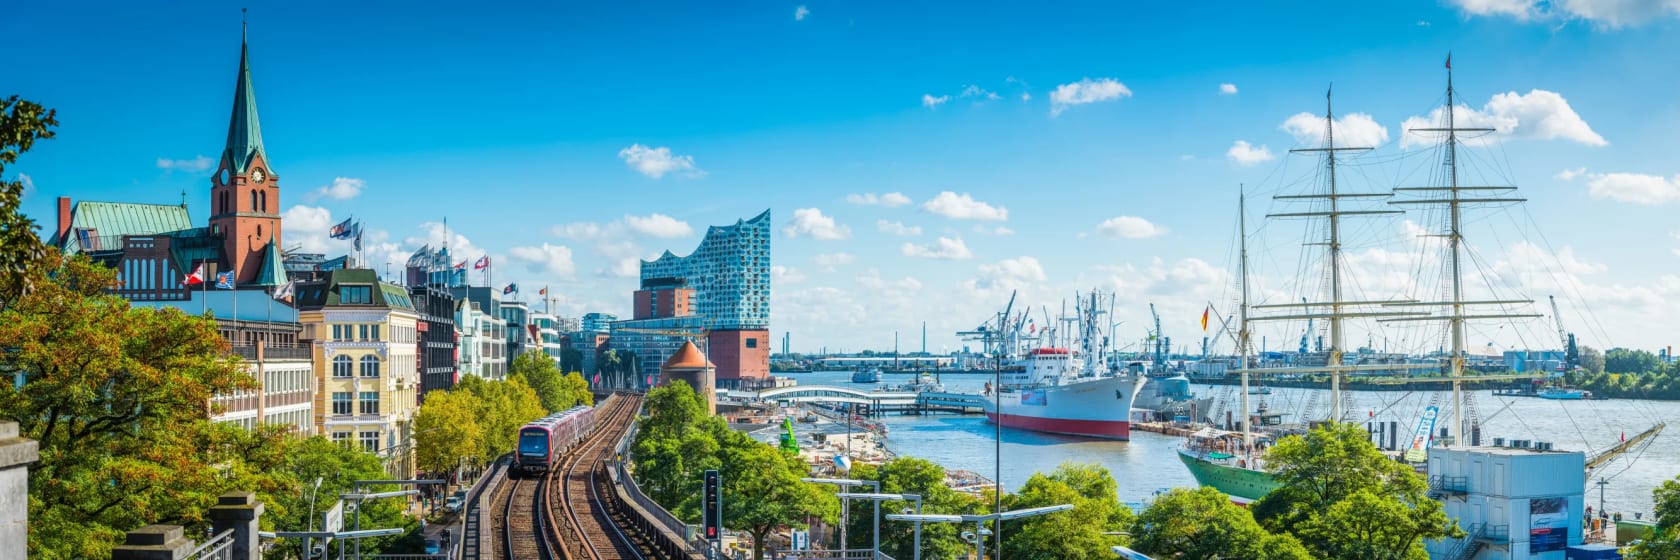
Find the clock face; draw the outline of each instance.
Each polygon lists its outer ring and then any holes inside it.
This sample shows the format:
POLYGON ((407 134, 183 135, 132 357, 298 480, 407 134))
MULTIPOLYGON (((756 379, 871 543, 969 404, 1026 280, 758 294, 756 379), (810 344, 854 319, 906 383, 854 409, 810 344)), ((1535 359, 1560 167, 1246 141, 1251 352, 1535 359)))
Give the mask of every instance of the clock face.
POLYGON ((252 180, 258 183, 262 183, 266 181, 266 176, 260 167, 252 171, 251 176, 252 180))

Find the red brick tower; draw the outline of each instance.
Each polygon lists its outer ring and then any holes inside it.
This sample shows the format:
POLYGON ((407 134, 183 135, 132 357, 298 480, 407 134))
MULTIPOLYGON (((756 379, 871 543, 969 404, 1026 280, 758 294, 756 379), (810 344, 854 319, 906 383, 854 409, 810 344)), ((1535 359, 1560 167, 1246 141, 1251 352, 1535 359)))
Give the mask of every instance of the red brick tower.
POLYGON ((248 284, 257 280, 264 261, 264 251, 271 242, 278 247, 280 243, 280 228, 278 174, 268 167, 268 161, 263 147, 248 61, 248 49, 242 31, 242 46, 227 142, 216 173, 212 178, 210 227, 223 238, 223 259, 221 271, 234 271, 239 284, 248 284))

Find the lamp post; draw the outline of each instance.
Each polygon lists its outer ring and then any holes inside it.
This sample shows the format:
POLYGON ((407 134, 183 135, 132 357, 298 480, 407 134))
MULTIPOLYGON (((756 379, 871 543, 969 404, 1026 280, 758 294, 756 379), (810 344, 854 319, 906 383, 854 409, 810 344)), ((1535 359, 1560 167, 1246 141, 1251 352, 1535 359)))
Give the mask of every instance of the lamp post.
MULTIPOLYGON (((869 486, 878 494, 880 490, 880 481, 844 479, 803 478, 801 480, 809 483, 828 484, 840 486, 842 494, 847 492, 852 486, 869 486)), ((845 550, 849 545, 848 541, 849 503, 849 498, 843 498, 843 504, 842 521, 840 525, 841 533, 841 549, 845 550)), ((878 552, 879 536, 879 504, 878 500, 875 504, 875 545, 878 552)))
MULTIPOLYGON (((921 495, 913 494, 854 493, 841 493, 837 495, 845 499, 861 499, 875 502, 874 534, 874 553, 878 556, 880 552, 879 547, 879 523, 880 519, 879 504, 883 501, 915 501, 915 514, 921 514, 922 500, 921 495)), ((916 523, 914 531, 915 551, 915 560, 920 560, 920 538, 921 534, 920 523, 916 523)))
MULTIPOLYGON (((1000 522, 1004 520, 1013 520, 1069 510, 1073 508, 1072 503, 979 515, 950 515, 932 514, 928 515, 890 514, 885 517, 889 520, 900 521, 911 521, 919 524, 925 522, 964 523, 972 521, 976 523, 976 531, 972 533, 964 532, 973 537, 971 541, 976 547, 976 560, 980 560, 984 550, 983 541, 985 536, 993 533, 982 526, 987 521, 1000 522)), ((920 542, 918 538, 916 553, 919 559, 920 542)))

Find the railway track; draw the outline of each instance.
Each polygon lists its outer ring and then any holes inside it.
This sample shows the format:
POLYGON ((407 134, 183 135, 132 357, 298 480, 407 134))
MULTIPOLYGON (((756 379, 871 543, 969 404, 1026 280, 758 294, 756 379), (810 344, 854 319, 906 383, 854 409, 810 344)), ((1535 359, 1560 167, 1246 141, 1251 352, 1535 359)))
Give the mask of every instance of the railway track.
POLYGON ((567 560, 645 559, 662 557, 644 536, 634 529, 638 524, 631 517, 632 513, 619 505, 615 499, 610 477, 606 471, 606 461, 613 456, 616 443, 633 420, 642 398, 638 395, 619 395, 620 405, 605 419, 596 420, 605 428, 566 458, 558 472, 560 485, 550 485, 550 492, 561 500, 561 509, 564 519, 561 541, 565 543, 562 553, 567 560))
POLYGON ((499 515, 502 545, 497 554, 499 560, 549 560, 553 558, 552 543, 545 528, 549 521, 544 502, 540 499, 547 484, 547 479, 530 480, 524 479, 511 479, 505 481, 512 484, 505 492, 505 500, 500 500, 499 515))

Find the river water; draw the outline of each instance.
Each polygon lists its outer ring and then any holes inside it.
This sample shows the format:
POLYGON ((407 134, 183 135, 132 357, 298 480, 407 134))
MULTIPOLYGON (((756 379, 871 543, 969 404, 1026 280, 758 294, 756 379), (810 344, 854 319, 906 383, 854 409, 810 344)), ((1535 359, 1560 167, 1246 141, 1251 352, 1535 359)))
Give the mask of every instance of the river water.
MULTIPOLYGON (((896 454, 929 459, 949 469, 967 469, 996 479, 994 455, 1002 452, 1001 481, 1005 488, 1016 489, 1035 471, 1048 472, 1067 461, 1102 464, 1118 481, 1121 500, 1131 503, 1144 502, 1161 489, 1195 486, 1195 482, 1175 454, 1182 439, 1133 429, 1131 441, 1105 441, 1003 429, 1001 447, 995 446, 995 427, 980 415, 941 414, 926 416, 882 415, 889 428, 887 447, 896 454)), ((1662 421, 1677 425, 1661 433, 1642 453, 1625 455, 1593 474, 1608 480, 1602 499, 1611 512, 1651 512, 1651 490, 1657 485, 1680 474, 1680 402, 1623 400, 1567 401, 1522 397, 1497 397, 1487 390, 1472 393, 1482 421, 1484 444, 1494 437, 1554 442, 1558 450, 1594 452, 1615 445, 1624 432, 1629 438, 1662 421)), ((1380 419, 1400 421, 1402 443, 1415 428, 1424 408, 1433 402, 1441 406, 1441 427, 1451 423, 1450 393, 1422 392, 1349 391, 1353 415, 1362 418, 1374 412, 1380 419)), ((1251 406, 1266 398, 1272 411, 1294 415, 1315 400, 1318 417, 1328 413, 1328 390, 1276 388, 1270 396, 1250 395, 1251 406)), ((787 374, 801 385, 836 385, 862 389, 870 386, 850 383, 850 372, 787 374)), ((979 392, 991 375, 944 374, 941 380, 948 391, 979 392)), ((1237 392, 1233 386, 1197 385, 1194 392, 1220 400, 1229 398, 1229 410, 1237 411, 1237 392)), ((1589 479, 1584 500, 1598 509, 1599 487, 1589 479)), ((883 387, 909 382, 909 374, 882 374, 883 387)))

